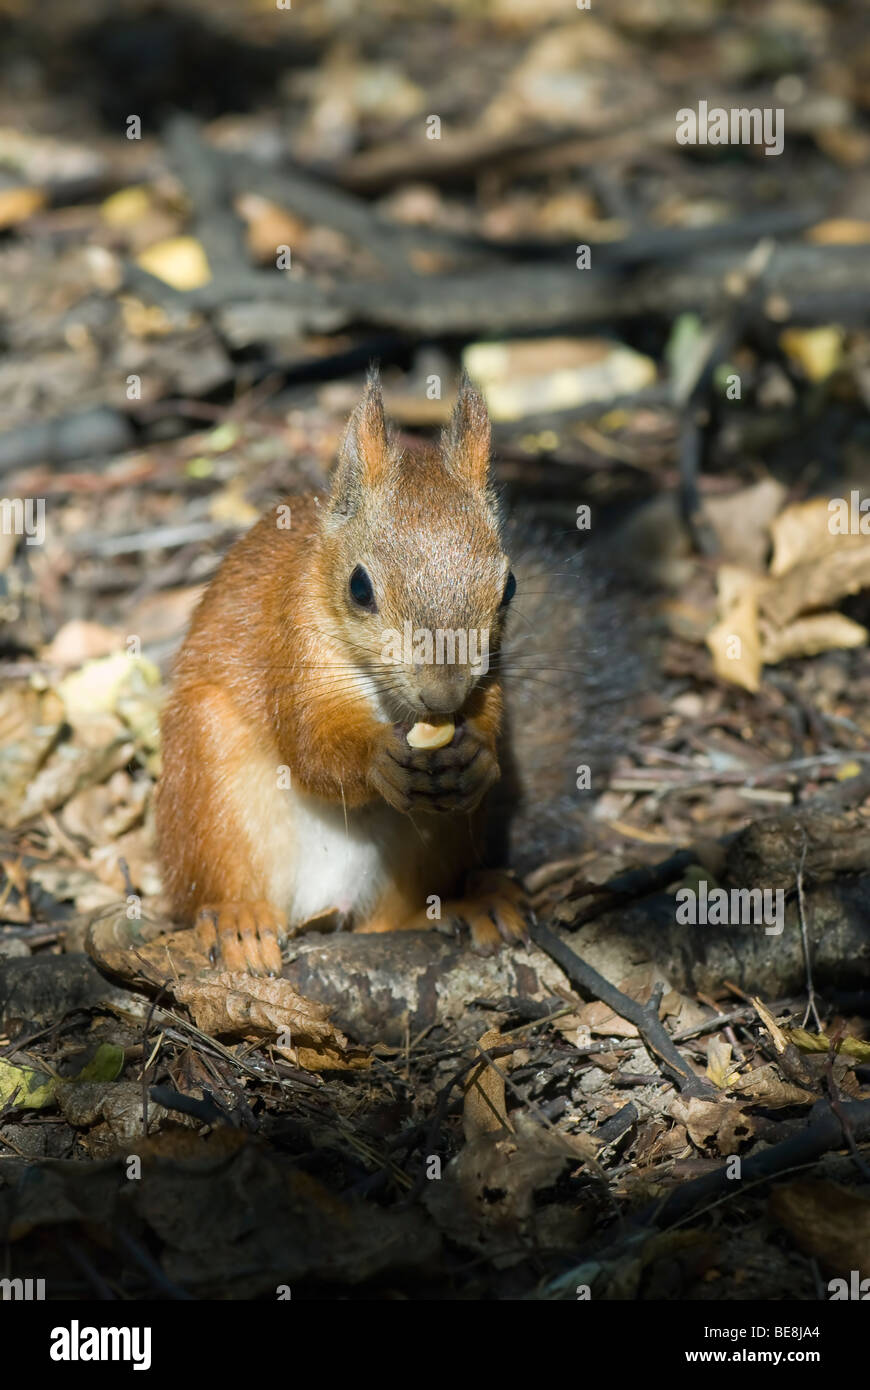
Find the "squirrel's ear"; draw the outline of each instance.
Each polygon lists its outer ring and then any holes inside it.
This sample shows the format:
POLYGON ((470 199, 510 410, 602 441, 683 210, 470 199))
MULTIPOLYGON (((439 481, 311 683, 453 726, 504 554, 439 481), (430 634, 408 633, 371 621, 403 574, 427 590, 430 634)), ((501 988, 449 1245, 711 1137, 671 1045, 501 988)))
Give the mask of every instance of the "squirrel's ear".
POLYGON ((483 487, 487 485, 489 473, 491 434, 489 416, 484 398, 464 372, 460 382, 458 396, 451 420, 443 438, 443 450, 445 461, 450 470, 470 484, 483 487))
POLYGON ((332 500, 334 509, 349 514, 355 510, 365 490, 377 483, 392 462, 393 454, 387 434, 380 380, 377 370, 373 368, 369 374, 364 395, 351 416, 340 448, 332 486, 332 500))

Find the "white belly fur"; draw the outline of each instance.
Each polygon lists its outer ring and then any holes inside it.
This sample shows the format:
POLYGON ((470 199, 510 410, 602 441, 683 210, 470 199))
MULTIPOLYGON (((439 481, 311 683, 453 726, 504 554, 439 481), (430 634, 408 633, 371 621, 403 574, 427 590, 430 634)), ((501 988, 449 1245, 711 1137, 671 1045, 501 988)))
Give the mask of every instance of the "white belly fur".
POLYGON ((392 878, 391 866, 399 855, 407 862, 410 835, 418 845, 411 822, 387 805, 374 805, 348 810, 346 820, 344 809, 304 794, 293 793, 293 827, 295 869, 288 912, 291 922, 296 923, 333 908, 362 918, 376 905, 392 878))
POLYGON ((383 802, 347 809, 296 789, 276 786, 277 759, 265 757, 246 763, 237 781, 236 802, 245 833, 266 874, 268 899, 286 912, 291 926, 335 909, 362 921, 373 910, 398 874, 406 880, 419 865, 421 883, 430 878, 421 867, 432 859, 437 832, 428 816, 412 820, 383 802))
POLYGON ((257 809, 246 817, 246 830, 263 861, 269 886, 269 899, 285 911, 292 926, 329 911, 336 910, 362 920, 372 911, 395 878, 397 869, 407 872, 432 855, 432 827, 413 821, 382 802, 356 808, 344 808, 300 791, 275 788, 274 764, 263 766, 252 797, 253 770, 249 763, 246 769, 246 805, 257 809))

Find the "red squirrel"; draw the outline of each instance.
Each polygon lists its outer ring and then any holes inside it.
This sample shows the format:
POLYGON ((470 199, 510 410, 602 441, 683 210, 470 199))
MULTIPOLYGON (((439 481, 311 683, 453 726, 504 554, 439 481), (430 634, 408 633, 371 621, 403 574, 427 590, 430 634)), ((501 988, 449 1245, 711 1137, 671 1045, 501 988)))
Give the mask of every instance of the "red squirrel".
POLYGON ((501 774, 503 701, 498 661, 506 615, 516 587, 490 476, 490 426, 484 399, 466 378, 439 448, 403 453, 387 430, 378 378, 373 374, 344 435, 328 496, 294 497, 268 514, 231 549, 196 610, 162 718, 163 770, 156 797, 158 851, 174 916, 196 925, 214 960, 219 954, 227 968, 277 974, 283 940, 305 922, 333 913, 357 931, 376 932, 464 921, 478 950, 526 938, 523 896, 507 876, 484 874, 469 886, 468 875, 480 867, 488 795, 501 774), (413 748, 407 733, 418 723, 456 726, 444 748, 413 748))

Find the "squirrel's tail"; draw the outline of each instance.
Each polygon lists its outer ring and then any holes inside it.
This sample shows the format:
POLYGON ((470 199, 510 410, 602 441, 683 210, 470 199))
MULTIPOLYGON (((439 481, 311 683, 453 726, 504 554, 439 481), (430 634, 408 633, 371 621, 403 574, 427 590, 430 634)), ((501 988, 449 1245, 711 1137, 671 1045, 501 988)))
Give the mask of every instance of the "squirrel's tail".
POLYGON ((650 626, 638 613, 637 594, 630 595, 613 568, 607 537, 591 539, 583 532, 562 533, 523 506, 513 508, 506 536, 518 585, 499 662, 505 694, 506 757, 494 800, 490 855, 522 873, 546 860, 573 856, 583 847, 593 797, 601 792, 614 756, 625 749, 633 721, 632 699, 645 690, 654 659, 650 626))

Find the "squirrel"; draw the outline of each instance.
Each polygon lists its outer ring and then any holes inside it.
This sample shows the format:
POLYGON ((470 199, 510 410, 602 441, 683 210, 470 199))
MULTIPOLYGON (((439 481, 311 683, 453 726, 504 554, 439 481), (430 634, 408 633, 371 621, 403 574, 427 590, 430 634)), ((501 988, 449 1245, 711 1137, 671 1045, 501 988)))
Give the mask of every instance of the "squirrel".
MULTIPOLYGON (((561 745, 557 786, 533 788, 526 801, 536 825, 547 810, 562 829, 570 822, 574 753, 569 736, 579 720, 573 636, 581 620, 576 584, 563 585, 560 605, 549 588, 534 590, 519 638, 545 622, 561 658, 558 666, 523 650, 506 663, 503 647, 517 582, 490 470, 490 424, 484 398, 465 376, 441 444, 403 452, 386 425, 379 377, 372 373, 340 446, 328 494, 292 497, 265 516, 231 548, 200 602, 176 663, 173 686, 162 715, 163 770, 155 798, 158 853, 174 918, 196 928, 205 950, 228 969, 277 975, 285 939, 307 923, 333 923, 368 933, 464 922, 479 952, 528 939, 528 911, 519 883, 499 869, 510 843, 507 812, 518 797, 522 771, 533 775, 545 745, 561 745), (419 725, 445 725, 445 747, 415 748, 407 737, 419 725), (531 690, 506 717, 504 675, 518 691, 531 690), (570 717, 560 730, 555 703, 570 717)), ((534 829, 520 823, 523 842, 535 843, 534 829)))

